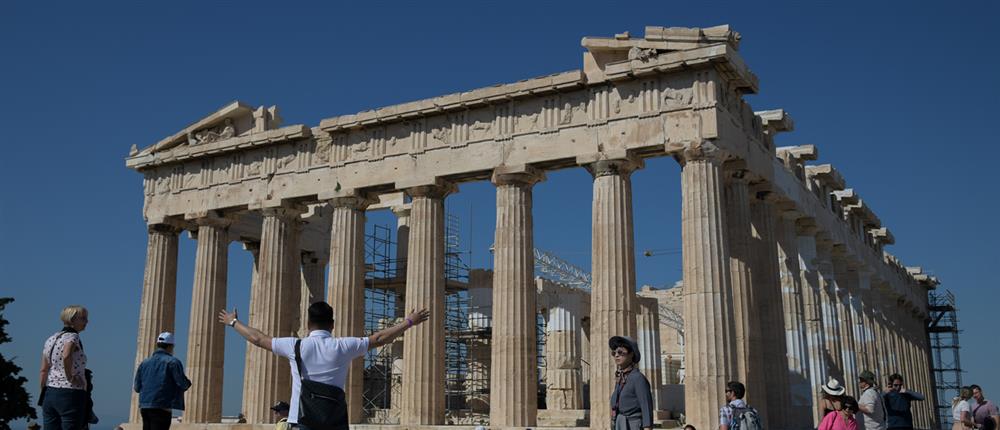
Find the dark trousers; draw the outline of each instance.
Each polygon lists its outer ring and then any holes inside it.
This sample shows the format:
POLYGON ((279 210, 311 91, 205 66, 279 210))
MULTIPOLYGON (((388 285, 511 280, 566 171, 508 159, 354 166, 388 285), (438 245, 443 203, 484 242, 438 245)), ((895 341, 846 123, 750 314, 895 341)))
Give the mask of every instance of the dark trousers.
POLYGON ((44 430, 77 430, 85 428, 87 418, 89 414, 88 406, 88 396, 87 391, 63 388, 47 387, 45 393, 42 406, 44 430))
POLYGON ((143 426, 143 430, 168 430, 171 425, 172 415, 170 410, 151 408, 144 408, 140 410, 143 426))

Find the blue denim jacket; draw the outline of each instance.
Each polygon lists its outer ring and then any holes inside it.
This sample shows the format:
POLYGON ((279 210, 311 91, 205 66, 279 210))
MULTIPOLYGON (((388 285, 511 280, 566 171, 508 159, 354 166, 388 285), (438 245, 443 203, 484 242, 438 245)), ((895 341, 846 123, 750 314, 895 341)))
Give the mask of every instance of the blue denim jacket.
POLYGON ((181 361, 162 349, 158 349, 140 364, 135 375, 134 391, 139 393, 139 408, 152 408, 185 410, 183 394, 191 385, 191 381, 185 376, 181 361))

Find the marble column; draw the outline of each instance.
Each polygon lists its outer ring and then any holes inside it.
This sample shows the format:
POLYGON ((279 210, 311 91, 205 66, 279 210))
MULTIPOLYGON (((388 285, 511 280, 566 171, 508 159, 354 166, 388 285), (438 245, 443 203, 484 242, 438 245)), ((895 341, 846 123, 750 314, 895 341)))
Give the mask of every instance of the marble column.
POLYGON ((761 413, 767 409, 763 368, 764 363, 761 324, 756 304, 761 299, 754 296, 753 283, 751 277, 751 252, 750 248, 751 232, 749 189, 745 170, 739 169, 727 170, 727 178, 724 192, 727 222, 727 235, 730 247, 730 266, 732 287, 733 321, 735 338, 736 364, 735 374, 737 379, 745 384, 747 391, 745 399, 761 413))
POLYGON ((821 296, 825 345, 824 350, 825 360, 827 364, 826 377, 833 377, 843 384, 845 379, 841 348, 839 316, 837 303, 838 299, 834 277, 834 271, 832 259, 832 243, 824 236, 822 240, 817 240, 817 257, 816 268, 818 273, 821 290, 821 296))
POLYGON ((856 342, 854 336, 852 313, 850 307, 850 292, 851 286, 849 273, 845 259, 835 257, 834 262, 837 312, 839 316, 839 323, 842 359, 844 366, 845 379, 844 384, 849 392, 860 392, 857 381, 858 376, 863 369, 858 369, 857 365, 856 342))
POLYGON ((313 252, 304 251, 301 255, 302 268, 301 271, 301 294, 298 312, 299 312, 299 337, 303 337, 308 336, 309 332, 308 327, 308 307, 314 303, 325 299, 325 278, 324 274, 326 263, 328 259, 313 252))
POLYGON ((869 287, 867 278, 862 267, 857 270, 852 273, 852 289, 849 295, 849 304, 852 315, 853 329, 855 340, 855 348, 857 355, 857 365, 860 371, 871 369, 873 362, 873 357, 867 347, 868 341, 865 328, 865 316, 862 305, 862 292, 869 287))
MULTIPOLYGON (((490 357, 491 351, 489 339, 484 336, 476 336, 467 341, 468 355, 468 370, 465 380, 465 387, 467 394, 466 401, 469 409, 477 413, 489 413, 490 407, 490 357)), ((492 324, 491 314, 493 295, 493 271, 484 269, 472 269, 469 275, 467 327, 477 333, 488 333, 492 324)))
MULTIPOLYGON (((250 297, 250 313, 247 324, 273 337, 288 337, 297 335, 298 330, 301 278, 301 256, 299 246, 300 216, 302 211, 298 209, 276 207, 262 209, 263 220, 259 254, 257 261, 257 282, 253 285, 250 297)), ((287 399, 291 389, 291 378, 288 360, 277 356, 264 349, 248 346, 245 374, 254 376, 244 379, 243 402, 244 413, 248 423, 255 424, 274 422, 269 408, 278 401, 287 399)))
POLYGON ((228 247, 228 232, 229 220, 213 216, 194 219, 198 225, 197 236, 197 245, 188 339, 186 369, 193 386, 185 393, 186 401, 183 421, 189 423, 217 423, 221 421, 224 351, 224 325, 217 322, 217 313, 226 306, 228 247))
POLYGON ((787 348, 787 370, 789 377, 789 383, 791 407, 786 413, 790 421, 789 428, 803 428, 809 426, 812 418, 812 388, 806 338, 806 324, 804 314, 803 288, 801 281, 795 222, 798 217, 794 212, 785 212, 778 217, 776 232, 780 280, 782 288, 782 303, 784 314, 785 337, 787 348))
MULTIPOLYGON (((391 209, 397 220, 397 227, 396 231, 397 239, 396 247, 395 264, 396 269, 395 276, 400 278, 405 279, 406 275, 406 263, 408 254, 409 238, 409 220, 411 208, 411 204, 405 204, 392 207, 391 209)), ((404 308, 397 303, 398 310, 404 308)))
POLYGON ((592 226, 592 277, 590 351, 590 425, 593 429, 606 428, 610 420, 610 410, 607 403, 613 389, 615 366, 609 354, 608 339, 617 335, 635 338, 637 333, 635 318, 635 260, 632 211, 631 172, 642 165, 640 161, 625 159, 595 161, 586 167, 593 177, 592 226))
MULTIPOLYGON (((250 396, 257 395, 247 388, 256 387, 260 384, 259 375, 245 370, 251 369, 260 355, 259 353, 251 353, 253 346, 247 345, 247 350, 244 359, 243 387, 242 394, 241 412, 245 417, 247 414, 247 409, 253 401, 250 396)), ((243 241, 243 249, 251 254, 252 260, 250 291, 252 296, 254 291, 259 291, 259 286, 260 274, 259 270, 260 242, 254 241, 243 241)), ((248 311, 247 316, 256 312, 255 307, 256 304, 251 301, 248 311)))
POLYGON ((513 168, 504 166, 495 169, 492 180, 496 187, 496 225, 494 246, 493 307, 493 325, 491 339, 490 425, 497 427, 534 427, 537 422, 537 311, 534 272, 532 205, 532 186, 544 178, 542 173, 529 167, 513 168))
MULTIPOLYGON (((370 202, 365 197, 343 197, 330 200, 330 205, 332 209, 329 257, 328 301, 333 307, 335 322, 332 334, 336 337, 361 337, 365 335, 365 239, 364 235, 365 221, 365 210, 370 202)), ((344 388, 348 404, 349 422, 353 424, 361 423, 364 417, 363 410, 363 359, 358 358, 350 363, 348 375, 344 388)))
POLYGON ((736 354, 733 346, 734 332, 730 324, 732 290, 726 214, 723 204, 723 183, 720 152, 711 150, 712 144, 706 143, 685 151, 682 160, 682 242, 684 317, 691 324, 685 324, 685 348, 686 370, 684 390, 687 422, 699 428, 711 428, 718 423, 718 403, 724 398, 725 384, 734 377, 736 354))
POLYGON ((804 312, 807 353, 810 371, 810 394, 813 407, 812 423, 819 423, 822 417, 817 406, 821 398, 821 392, 816 388, 823 385, 827 380, 826 370, 828 366, 824 352, 825 344, 822 309, 822 291, 817 267, 816 228, 801 221, 797 227, 797 246, 804 306, 804 312))
POLYGON ((406 302, 409 309, 426 309, 430 311, 430 317, 428 321, 407 331, 404 336, 404 353, 402 389, 403 406, 400 419, 400 425, 444 425, 445 399, 445 371, 444 338, 445 307, 444 204, 445 197, 455 190, 454 185, 440 184, 414 187, 406 191, 412 198, 406 284, 406 302))
POLYGON ((546 404, 548 410, 577 410, 584 409, 583 398, 583 382, 581 365, 582 349, 582 333, 581 320, 584 296, 578 293, 562 292, 557 299, 552 300, 548 309, 548 322, 546 329, 545 357, 546 361, 546 404))
POLYGON ((767 382, 766 402, 774 411, 763 411, 765 424, 769 428, 786 428, 787 417, 781 405, 790 405, 790 400, 781 291, 778 273, 777 247, 774 233, 775 225, 774 213, 768 192, 759 191, 751 202, 751 215, 753 232, 752 249, 755 257, 752 261, 751 273, 756 308, 760 313, 764 362, 764 375, 767 382))
POLYGON ((661 356, 659 309, 658 301, 654 298, 647 297, 637 297, 638 311, 637 323, 638 337, 637 342, 642 355, 639 365, 640 370, 647 378, 650 384, 655 409, 659 409, 661 404, 662 390, 662 381, 660 355, 661 356))
MULTIPOLYGON (((154 351, 158 334, 164 331, 174 332, 177 276, 178 234, 180 230, 173 226, 162 224, 148 225, 147 253, 143 281, 142 297, 140 306, 136 352, 135 368, 154 351)), ((133 392, 131 398, 130 417, 128 422, 137 423, 141 421, 138 405, 138 394, 133 392)))

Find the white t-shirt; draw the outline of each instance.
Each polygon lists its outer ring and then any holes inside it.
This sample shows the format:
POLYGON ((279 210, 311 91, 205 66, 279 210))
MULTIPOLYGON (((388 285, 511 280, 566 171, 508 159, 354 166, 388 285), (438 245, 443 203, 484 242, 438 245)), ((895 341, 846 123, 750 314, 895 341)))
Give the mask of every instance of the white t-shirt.
POLYGON ((962 412, 969 412, 969 416, 970 420, 972 419, 971 414, 971 408, 967 400, 961 400, 953 406, 953 418, 955 422, 959 422, 961 420, 961 416, 962 412))
MULTIPOLYGON (((885 430, 885 413, 881 394, 874 387, 868 387, 862 394, 858 400, 859 405, 864 406, 872 410, 872 414, 860 413, 863 423, 863 427, 866 430, 885 430)), ((859 424, 859 429, 862 428, 859 424)))
MULTIPOLYGON (((339 338, 334 338, 329 331, 315 330, 310 332, 308 337, 304 338, 300 346, 305 377, 308 380, 336 386, 343 389, 345 385, 348 371, 353 360, 363 356, 369 348, 369 341, 368 337, 358 338, 349 337, 339 338)), ((301 382, 294 354, 296 338, 272 338, 272 350, 274 354, 289 359, 290 363, 292 379, 292 389, 288 422, 297 423, 301 382)))

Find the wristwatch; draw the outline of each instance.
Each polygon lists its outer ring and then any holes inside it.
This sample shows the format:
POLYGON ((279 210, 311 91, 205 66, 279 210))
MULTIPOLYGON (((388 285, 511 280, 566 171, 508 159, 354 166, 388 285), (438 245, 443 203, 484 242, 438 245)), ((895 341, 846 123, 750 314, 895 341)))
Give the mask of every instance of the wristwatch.
POLYGON ((238 321, 237 317, 236 319, 235 317, 228 325, 231 327, 235 327, 235 325, 238 321))

